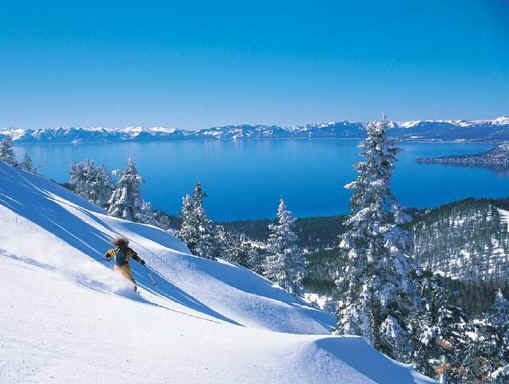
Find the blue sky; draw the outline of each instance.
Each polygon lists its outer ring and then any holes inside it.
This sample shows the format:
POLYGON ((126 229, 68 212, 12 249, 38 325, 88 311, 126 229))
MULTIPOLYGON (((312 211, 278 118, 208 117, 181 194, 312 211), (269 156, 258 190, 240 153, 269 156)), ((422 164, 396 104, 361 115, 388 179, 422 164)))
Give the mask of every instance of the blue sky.
POLYGON ((260 1, 110 2, 105 6, 99 2, 41 2, 11 2, 0 9, 0 127, 40 128, 62 126, 94 126, 159 125, 190 129, 234 123, 271 123, 284 125, 329 120, 371 120, 384 112, 396 120, 431 118, 475 119, 509 115, 509 0, 392 1, 260 1))

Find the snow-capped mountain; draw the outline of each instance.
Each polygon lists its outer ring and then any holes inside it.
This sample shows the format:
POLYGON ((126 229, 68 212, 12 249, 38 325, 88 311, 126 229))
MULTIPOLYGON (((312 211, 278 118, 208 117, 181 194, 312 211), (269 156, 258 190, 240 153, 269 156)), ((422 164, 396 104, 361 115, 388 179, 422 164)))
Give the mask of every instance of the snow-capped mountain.
POLYGON ((500 117, 492 120, 476 120, 472 121, 460 120, 426 120, 403 122, 396 123, 393 128, 389 131, 389 135, 404 140, 443 140, 448 141, 452 140, 465 141, 500 141, 509 139, 509 117, 500 117))
POLYGON ((29 174, 0 162, 0 269, 3 273, 0 294, 0 382, 7 384, 30 383, 106 383, 110 384, 209 383, 357 383, 361 384, 428 383, 432 381, 376 351, 361 338, 330 336, 330 330, 334 323, 332 316, 285 292, 251 271, 222 260, 214 261, 192 256, 184 244, 160 229, 107 216, 104 211, 43 177, 29 174), (134 294, 131 286, 103 257, 111 238, 121 234, 129 238, 132 246, 147 263, 147 267, 133 262, 133 274, 140 287, 140 294, 134 294))
MULTIPOLYGON (((0 136, 10 135, 15 141, 24 142, 60 142, 77 143, 81 142, 148 141, 185 139, 218 140, 230 140, 256 138, 349 138, 353 139, 365 137, 365 122, 340 121, 338 122, 315 123, 302 126, 282 127, 274 125, 255 125, 245 124, 208 128, 190 131, 171 128, 157 127, 148 128, 140 127, 129 127, 120 129, 90 128, 24 129, 8 129, 0 130, 0 136)), ((488 141, 509 140, 509 117, 500 117, 492 120, 478 120, 474 121, 456 120, 425 120, 401 122, 392 122, 389 135, 402 140, 443 140, 488 141)))

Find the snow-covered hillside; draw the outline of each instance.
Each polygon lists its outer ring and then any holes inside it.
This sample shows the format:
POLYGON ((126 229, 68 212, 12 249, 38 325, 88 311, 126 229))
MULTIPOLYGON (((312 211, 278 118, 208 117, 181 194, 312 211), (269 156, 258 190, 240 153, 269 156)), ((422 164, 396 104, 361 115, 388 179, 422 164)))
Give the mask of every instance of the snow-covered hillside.
POLYGON ((477 154, 468 154, 448 156, 417 158, 416 161, 420 163, 429 163, 448 164, 468 166, 484 167, 501 170, 509 168, 509 143, 502 143, 485 152, 477 154))
POLYGON ((273 286, 270 282, 247 270, 222 261, 216 262, 191 256, 183 244, 159 229, 106 216, 103 211, 50 181, 12 168, 0 162, 0 270, 2 274, 0 297, 0 383, 7 383, 337 383, 427 383, 432 381, 380 354, 358 337, 334 337, 329 335, 335 319, 273 286), (133 275, 141 285, 140 295, 133 294, 132 287, 102 258, 111 238, 120 234, 128 236, 132 246, 147 262, 149 270, 133 262, 133 275), (158 285, 153 284, 148 274, 152 274, 158 285))
POLYGON ((500 221, 507 226, 508 232, 509 230, 509 211, 500 209, 498 211, 500 215, 500 221))
MULTIPOLYGON (((313 123, 300 126, 283 127, 274 125, 253 125, 249 124, 233 125, 200 129, 191 131, 164 127, 128 127, 119 129, 109 128, 80 128, 10 129, 0 129, 0 138, 7 135, 12 137, 14 141, 43 143, 52 142, 74 143, 87 142, 160 141, 190 139, 206 140, 210 139, 225 140, 259 138, 345 138, 356 139, 365 137, 365 122, 340 121, 323 123, 313 123)), ((442 140, 477 141, 496 141, 509 140, 509 117, 500 117, 492 120, 477 120, 473 121, 459 120, 422 120, 390 123, 391 128, 388 132, 389 136, 405 140, 427 140, 438 141, 442 140)))

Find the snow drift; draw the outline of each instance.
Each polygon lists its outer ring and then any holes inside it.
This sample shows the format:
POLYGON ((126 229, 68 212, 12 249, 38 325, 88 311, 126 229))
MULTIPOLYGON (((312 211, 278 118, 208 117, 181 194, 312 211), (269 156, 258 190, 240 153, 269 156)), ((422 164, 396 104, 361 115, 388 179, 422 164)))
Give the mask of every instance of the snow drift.
POLYGON ((335 321, 332 316, 275 287, 267 280, 245 269, 220 260, 216 262, 191 256, 184 245, 167 233, 156 228, 109 217, 100 209, 50 181, 12 168, 0 162, 0 266, 3 288, 0 292, 0 382, 5 383, 291 383, 426 383, 432 381, 387 358, 356 337, 335 337, 328 335, 335 321), (133 275, 140 285, 140 295, 133 294, 132 287, 102 258, 111 238, 120 234, 128 236, 132 246, 148 263, 150 270, 133 262, 133 275), (151 274, 158 285, 153 285, 147 273, 151 274))

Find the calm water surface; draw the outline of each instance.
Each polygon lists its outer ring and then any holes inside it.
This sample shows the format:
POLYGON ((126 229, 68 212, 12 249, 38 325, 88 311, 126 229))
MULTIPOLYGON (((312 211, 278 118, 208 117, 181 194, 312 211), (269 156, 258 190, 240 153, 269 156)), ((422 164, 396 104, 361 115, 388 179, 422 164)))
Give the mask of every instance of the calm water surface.
MULTIPOLYGON (((349 192, 342 187, 357 176, 351 164, 359 160, 358 141, 316 139, 312 140, 257 140, 230 142, 177 141, 172 142, 95 144, 22 144, 15 146, 19 156, 28 151, 35 163, 43 166, 40 172, 58 181, 67 181, 71 162, 92 159, 110 169, 125 168, 129 154, 134 157, 139 171, 146 181, 143 187, 144 197, 156 207, 170 213, 178 212, 183 194, 190 193, 195 182, 201 182, 209 195, 206 206, 210 216, 217 221, 271 217, 275 215, 279 197, 284 197, 294 214, 301 217, 331 215, 349 212, 349 192)), ((416 163, 415 157, 484 152, 492 146, 483 144, 400 144, 402 149, 393 178, 393 191, 403 205, 413 207, 431 207, 467 197, 509 197, 509 177, 494 172, 487 169, 416 163)))

